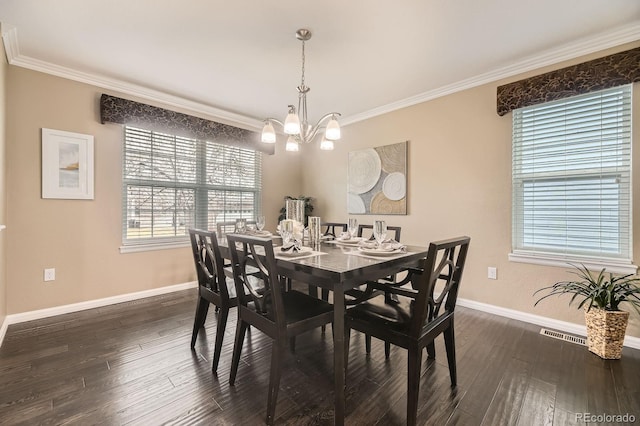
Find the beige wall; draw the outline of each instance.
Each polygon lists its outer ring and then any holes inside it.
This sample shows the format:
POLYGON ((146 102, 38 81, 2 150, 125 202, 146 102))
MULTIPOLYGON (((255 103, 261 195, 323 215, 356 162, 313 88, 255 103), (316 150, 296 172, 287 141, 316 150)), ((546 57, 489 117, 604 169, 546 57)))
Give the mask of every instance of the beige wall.
MULTIPOLYGON (((4 237, 7 242, 7 313, 12 314, 150 289, 195 280, 188 249, 122 254, 118 251, 121 241, 121 157, 122 129, 116 125, 100 125, 98 115, 98 98, 102 89, 9 65, 6 71, 6 116, 7 230, 4 237), (45 200, 40 199, 40 131, 44 127, 95 135, 95 201, 45 200), (56 267, 57 280, 52 283, 43 283, 42 274, 45 267, 56 267)), ((390 223, 403 225, 403 242, 419 244, 459 234, 471 235, 472 244, 461 294, 463 298, 583 325, 582 313, 567 307, 567 299, 548 300, 534 309, 532 294, 536 289, 567 277, 566 269, 509 262, 507 258, 511 245, 510 223, 511 187, 511 115, 500 117, 495 113, 496 87, 507 80, 471 89, 344 127, 343 138, 332 152, 314 152, 315 146, 304 146, 299 154, 285 153, 280 141, 275 156, 264 156, 264 210, 272 229, 284 195, 306 194, 315 197, 316 213, 326 220, 346 220, 347 153, 352 150, 409 140, 409 215, 386 217, 390 223), (486 279, 488 266, 498 267, 498 280, 486 279)), ((530 75, 611 53, 603 52, 526 74, 530 75)), ((634 216, 636 264, 640 251, 640 218, 634 216)), ((640 321, 633 314, 628 334, 640 338, 640 321)), ((634 96, 634 122, 640 122, 640 97, 634 96)), ((638 148, 640 131, 634 126, 634 145, 638 148)), ((640 155, 637 148, 634 154, 634 167, 640 166, 640 155)), ((640 188, 640 174, 634 173, 634 188, 640 188)), ((634 197, 634 211, 640 211, 639 197, 634 197)), ((359 216, 362 222, 372 222, 373 216, 359 216)), ((625 50, 639 43, 610 51, 625 50)))
MULTIPOLYGON (((344 127, 342 139, 334 152, 304 158, 304 192, 317 198, 317 213, 325 220, 346 221, 347 157, 349 151, 409 140, 408 158, 408 216, 385 216, 389 224, 402 225, 402 242, 425 245, 430 241, 465 234, 471 237, 470 251, 460 296, 466 299, 584 325, 583 314, 573 307, 567 308, 568 298, 549 299, 534 308, 533 291, 569 277, 568 268, 543 266, 509 262, 508 257, 511 247, 511 114, 499 118, 496 112, 496 88, 506 80, 460 92, 344 127), (498 280, 487 280, 487 269, 490 265, 498 268, 498 280)), ((640 45, 636 43, 527 74, 532 75, 640 45)), ((640 215, 634 214, 634 242, 635 264, 640 263, 640 215)), ((634 169, 640 171, 640 126, 634 125, 634 169)), ((634 122, 640 124, 640 83, 635 83, 634 122)), ((637 315, 632 314, 628 334, 640 338, 640 322, 637 315)), ((640 187, 640 173, 635 172, 633 185, 635 195, 640 187)), ((374 216, 357 216, 362 223, 372 223, 374 216)), ((634 212, 640 211, 640 196, 634 196, 634 212)), ((507 80, 515 81, 526 76, 522 75, 507 80)))
MULTIPOLYGON (((8 65, 6 59, 4 45, 0 49, 0 224, 6 225, 6 190, 5 167, 5 142, 6 138, 5 119, 6 77, 8 65)), ((7 295, 6 272, 6 231, 0 231, 0 329, 7 315, 7 295)))
MULTIPOLYGON (((114 124, 100 125, 98 102, 102 90, 91 86, 9 65, 7 72, 7 148, 8 226, 7 313, 13 314, 141 291, 196 280, 189 248, 125 254, 120 254, 121 236, 121 173, 122 127, 114 124), (41 132, 42 127, 93 135, 95 139, 95 200, 41 200, 41 132), (56 268, 56 281, 43 283, 43 268, 56 268)), ((276 156, 264 156, 264 182, 263 208, 271 228, 275 227, 276 219, 285 194, 301 192, 299 161, 283 156, 279 145, 276 156)), ((132 97, 115 93, 109 93, 117 96, 132 97)))

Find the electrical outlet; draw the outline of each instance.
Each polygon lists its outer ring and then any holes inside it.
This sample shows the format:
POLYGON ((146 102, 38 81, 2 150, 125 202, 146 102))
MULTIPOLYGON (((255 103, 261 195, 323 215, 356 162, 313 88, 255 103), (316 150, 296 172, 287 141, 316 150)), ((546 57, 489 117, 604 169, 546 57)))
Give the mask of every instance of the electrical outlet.
POLYGON ((48 269, 44 269, 44 281, 54 281, 55 279, 55 268, 46 268, 48 269))
POLYGON ((488 278, 491 279, 496 280, 497 278, 497 268, 495 267, 488 267, 488 278))

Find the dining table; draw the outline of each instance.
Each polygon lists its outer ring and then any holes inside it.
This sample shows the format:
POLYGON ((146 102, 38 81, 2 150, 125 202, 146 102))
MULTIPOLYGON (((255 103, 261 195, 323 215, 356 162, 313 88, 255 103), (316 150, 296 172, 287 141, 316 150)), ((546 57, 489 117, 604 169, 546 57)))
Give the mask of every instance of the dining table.
MULTIPOLYGON (((362 285, 367 281, 373 281, 390 276, 417 265, 419 261, 427 256, 428 247, 408 245, 399 250, 385 252, 362 248, 355 244, 333 240, 322 242, 312 247, 303 247, 302 251, 297 252, 281 250, 279 239, 274 239, 274 249, 278 274, 284 279, 290 279, 332 291, 334 312, 333 324, 334 360, 334 425, 343 425, 345 417, 345 391, 346 387, 345 366, 345 341, 344 337, 345 291, 362 285)), ((226 238, 221 238, 220 247, 223 257, 228 257, 228 250, 226 238)))

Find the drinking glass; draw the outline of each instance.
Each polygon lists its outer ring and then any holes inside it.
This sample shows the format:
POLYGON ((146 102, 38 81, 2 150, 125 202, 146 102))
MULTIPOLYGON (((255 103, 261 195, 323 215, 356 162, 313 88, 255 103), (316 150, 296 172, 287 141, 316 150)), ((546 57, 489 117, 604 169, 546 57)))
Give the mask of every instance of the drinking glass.
POLYGON ((262 231, 265 225, 265 216, 258 216, 256 219, 256 226, 258 231, 262 231))
POLYGON ((280 223, 280 231, 283 242, 283 246, 284 245, 288 244, 291 240, 293 233, 294 224, 293 220, 282 220, 280 223))
POLYGON ((373 231, 374 237, 379 245, 386 239, 387 231, 387 226, 385 221, 383 220, 376 220, 374 223, 374 227, 373 231))
POLYGON ((358 222, 356 218, 349 218, 348 223, 348 231, 352 239, 356 236, 358 228, 358 222))

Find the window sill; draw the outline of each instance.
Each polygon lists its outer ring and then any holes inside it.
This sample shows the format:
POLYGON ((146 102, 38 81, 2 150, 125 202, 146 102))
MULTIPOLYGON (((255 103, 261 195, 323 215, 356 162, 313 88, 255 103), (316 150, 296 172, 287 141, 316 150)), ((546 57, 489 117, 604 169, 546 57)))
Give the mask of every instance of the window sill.
POLYGON ((544 253, 533 253, 514 252, 509 254, 509 261, 516 262, 543 265, 547 266, 566 267, 570 264, 582 264, 591 270, 600 271, 603 267, 608 272, 619 274, 636 274, 638 267, 629 261, 608 259, 586 257, 574 256, 563 256, 544 253))
POLYGON ((121 254, 142 252, 151 251, 173 249, 183 248, 191 246, 189 241, 181 241, 179 242, 150 243, 144 244, 140 244, 124 245, 119 248, 121 254))

